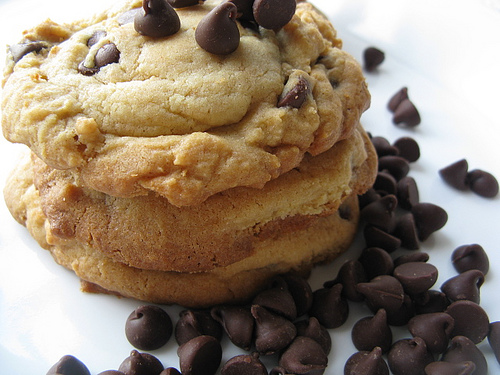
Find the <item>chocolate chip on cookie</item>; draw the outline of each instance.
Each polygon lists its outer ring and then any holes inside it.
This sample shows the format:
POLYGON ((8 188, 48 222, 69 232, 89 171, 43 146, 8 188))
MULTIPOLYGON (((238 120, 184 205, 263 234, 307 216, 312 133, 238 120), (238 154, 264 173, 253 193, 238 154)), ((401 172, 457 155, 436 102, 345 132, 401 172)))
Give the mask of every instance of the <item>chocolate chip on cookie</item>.
POLYGON ((286 85, 278 103, 278 107, 287 107, 300 108, 305 102, 310 93, 310 86, 308 81, 302 76, 290 78, 286 85))
POLYGON ((9 49, 15 64, 20 60, 26 55, 31 52, 39 53, 42 49, 47 47, 46 43, 40 42, 30 42, 26 43, 21 43, 12 45, 9 49))
POLYGON ((197 5, 204 2, 206 0, 168 0, 168 3, 174 8, 181 8, 193 6, 197 5))
POLYGON ((279 30, 291 20, 296 10, 296 0, 255 0, 253 4, 253 12, 256 22, 263 28, 274 30, 279 30))
POLYGON ((176 33, 180 28, 180 21, 179 17, 171 5, 165 0, 143 0, 143 11, 136 14, 134 20, 134 27, 137 32, 143 35, 155 38, 165 37, 176 33))

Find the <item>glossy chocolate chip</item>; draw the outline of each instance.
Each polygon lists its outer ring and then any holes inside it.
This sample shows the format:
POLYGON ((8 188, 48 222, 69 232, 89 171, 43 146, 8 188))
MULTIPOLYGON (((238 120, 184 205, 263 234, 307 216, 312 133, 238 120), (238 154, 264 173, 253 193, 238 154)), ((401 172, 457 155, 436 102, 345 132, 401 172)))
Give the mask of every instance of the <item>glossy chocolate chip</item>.
POLYGON ((155 38, 160 38, 172 35, 178 32, 180 28, 180 21, 179 17, 167 0, 143 0, 142 5, 142 11, 137 12, 134 18, 134 27, 137 32, 142 35, 155 38))
POLYGON ((397 218, 393 234, 401 240, 401 246, 406 249, 411 250, 419 250, 420 246, 417 229, 414 217, 412 213, 407 213, 402 215, 397 218))
POLYGON ((391 346, 393 337, 391 328, 388 324, 386 311, 383 309, 379 309, 374 316, 362 318, 355 323, 352 329, 351 334, 352 341, 357 350, 364 351, 371 351, 376 347, 380 347, 383 353, 387 353, 391 346))
POLYGON ((381 192, 385 194, 397 194, 397 181, 390 173, 382 171, 378 171, 373 187, 376 191, 381 192))
POLYGON ((251 308, 251 312, 255 320, 255 347, 259 354, 266 355, 270 355, 280 351, 289 345, 296 336, 296 327, 290 320, 269 311, 263 307, 254 304, 251 308))
POLYGON ((372 311, 377 311, 382 308, 387 311, 396 311, 403 305, 404 299, 404 292, 402 284, 395 277, 387 275, 383 275, 377 277, 366 283, 359 283, 357 286, 357 290, 364 295, 368 305, 372 311))
POLYGON ((323 351, 320 345, 314 340, 308 337, 298 336, 293 341, 280 357, 279 362, 279 366, 283 368, 290 374, 318 375, 323 373, 327 366, 328 362, 328 357, 323 351))
POLYGON ((290 77, 284 88, 284 90, 278 101, 278 107, 285 107, 300 108, 305 102, 310 94, 310 87, 309 82, 305 78, 301 76, 295 77, 290 77))
POLYGON ((253 13, 253 0, 229 0, 232 2, 237 6, 238 15, 238 19, 245 21, 255 22, 253 21, 255 21, 253 13))
POLYGON ((107 65, 118 62, 120 57, 120 52, 117 48, 115 44, 111 43, 107 43, 98 49, 94 58, 96 68, 99 69, 107 65))
POLYGON ((397 182, 397 195, 399 207, 404 208, 402 209, 410 210, 415 204, 419 203, 419 191, 416 182, 411 176, 406 176, 402 178, 397 182))
POLYGON ((122 372, 126 375, 156 375, 162 372, 164 368, 162 364, 159 359, 152 355, 148 353, 141 353, 134 349, 130 354, 119 366, 118 371, 122 372))
POLYGON ((26 43, 14 44, 9 47, 9 50, 15 63, 16 63, 29 53, 33 52, 37 53, 48 46, 43 42, 28 42, 26 43))
POLYGON ((378 168, 380 172, 386 170, 398 181, 409 173, 410 167, 408 161, 402 157, 397 155, 385 155, 387 156, 380 157, 378 163, 378 168))
POLYGON ((425 367, 425 375, 471 375, 475 372, 476 367, 474 363, 470 361, 466 361, 457 363, 453 363, 440 361, 436 361, 431 363, 425 367))
POLYGON ((499 191, 499 184, 497 180, 493 175, 488 172, 481 170, 477 169, 470 171, 467 175, 467 182, 473 192, 483 197, 492 198, 497 196, 499 191))
POLYGON ((84 363, 77 358, 71 355, 65 355, 48 370, 47 375, 90 375, 90 372, 84 363))
POLYGON ((349 306, 347 300, 342 294, 342 284, 338 283, 329 288, 320 288, 313 293, 313 303, 308 315, 315 317, 325 327, 330 329, 340 327, 347 319, 349 312, 349 306))
POLYGON ((424 368, 430 363, 434 361, 434 358, 432 354, 427 348, 424 340, 418 337, 411 339, 402 339, 394 343, 389 352, 387 357, 389 366, 394 375, 419 375, 424 374, 424 368))
POLYGON ((387 232, 391 232, 390 231, 394 225, 395 211, 397 207, 397 199, 395 195, 389 194, 375 201, 368 204, 362 209, 360 214, 362 219, 366 222, 387 232))
POLYGON ((269 289, 264 290, 257 294, 254 298, 252 302, 253 305, 259 305, 266 308, 271 311, 283 316, 290 320, 294 320, 297 316, 297 311, 294 299, 288 289, 277 286, 269 289))
POLYGON ((102 30, 96 30, 90 37, 87 41, 87 46, 90 47, 96 44, 100 40, 104 37, 106 36, 106 31, 102 30))
POLYGON ((188 310, 184 310, 179 313, 179 318, 175 326, 175 337, 178 344, 181 345, 195 337, 203 335, 209 335, 214 337, 219 340, 222 338, 223 330, 220 324, 211 316, 210 311, 200 310, 201 311, 188 310))
POLYGON ((172 335, 173 327, 171 319, 167 312, 158 306, 150 305, 143 305, 134 310, 127 319, 125 326, 126 337, 131 344, 138 349, 145 350, 154 350, 159 348, 166 344, 172 335))
POLYGON ((371 141, 375 149, 378 156, 380 157, 388 155, 398 155, 399 152, 397 148, 390 144, 390 142, 385 138, 380 136, 376 136, 371 138, 371 141))
POLYGON ((377 347, 370 351, 361 351, 353 354, 347 361, 344 368, 344 375, 389 375, 389 369, 385 361, 382 356, 382 350, 377 347))
POLYGON ((466 159, 461 159, 439 170, 439 174, 442 179, 449 185, 456 189, 464 191, 470 189, 467 183, 468 163, 466 159))
MULTIPOLYGON (((341 266, 338 273, 336 282, 342 284, 342 294, 349 300, 359 302, 364 300, 364 295, 357 291, 357 283, 367 282, 369 280, 363 267, 361 263, 357 260, 348 260, 341 266)), ((325 287, 332 287, 335 283, 331 285, 325 285, 325 287)))
POLYGON ((238 27, 236 23, 237 11, 237 6, 233 3, 229 1, 220 4, 213 9, 206 15, 202 18, 197 27, 195 33, 195 39, 199 46, 209 53, 220 55, 227 55, 233 52, 238 48, 240 40, 240 35, 238 27))
POLYGON ((409 320, 408 325, 408 329, 413 336, 422 338, 425 342, 428 349, 433 353, 442 353, 446 350, 454 328, 454 320, 452 316, 444 312, 442 313, 431 313, 418 315, 409 320))
POLYGON ((394 266, 396 267, 403 264, 411 262, 427 262, 429 259, 429 254, 424 252, 410 252, 412 253, 405 254, 398 257, 394 259, 394 266))
POLYGON ((489 330, 489 317, 483 308, 479 305, 473 302, 464 300, 454 302, 448 306, 445 312, 454 319, 454 325, 452 333, 452 336, 464 336, 470 339, 473 343, 477 344, 483 341, 487 337, 489 330))
POLYGON ((221 375, 266 375, 268 374, 267 370, 265 366, 259 358, 258 353, 247 354, 238 355, 229 359, 221 369, 221 375))
POLYGON ((168 0, 168 3, 174 8, 181 8, 193 6, 198 5, 204 2, 204 0, 168 0))
POLYGON ((297 330, 297 336, 303 336, 311 338, 320 344, 320 345, 327 356, 331 350, 332 342, 330 334, 326 328, 320 324, 318 320, 314 316, 309 318, 295 323, 297 330))
POLYGON ((490 326, 488 336, 488 340, 490 347, 491 347, 496 358, 500 365, 500 321, 496 321, 491 323, 490 322, 490 326))
POLYGON ((388 103, 388 109, 393 112, 396 111, 396 110, 403 100, 408 99, 408 89, 407 87, 403 87, 394 94, 390 99, 388 103))
POLYGON ((398 155, 406 159, 409 163, 416 162, 420 157, 420 149, 419 145, 415 139, 410 137, 402 137, 393 142, 393 146, 399 150, 398 155))
POLYGON ((427 240, 431 234, 440 229, 445 225, 448 219, 448 215, 446 211, 441 207, 431 203, 421 203, 414 204, 411 210, 411 212, 413 215, 415 222, 419 239, 423 241, 427 240))
POLYGON ((401 283, 406 293, 413 295, 424 293, 434 285, 438 276, 438 271, 436 267, 431 264, 423 262, 409 262, 400 265, 394 269, 393 276, 397 278, 401 283))
POLYGON ((481 245, 477 244, 469 244, 457 247, 453 252, 451 257, 453 265, 457 271, 461 273, 470 270, 475 269, 481 271, 485 276, 489 270, 489 259, 485 251, 481 245))
POLYGON ((442 284, 441 289, 451 301, 464 300, 468 300, 476 303, 480 303, 480 288, 484 282, 484 276, 481 271, 473 269, 474 270, 469 270, 447 280, 442 284))
POLYGON ((394 267, 393 260, 389 253, 383 249, 375 247, 366 248, 362 251, 358 260, 362 265, 365 270, 368 279, 372 279, 378 276, 383 275, 387 275, 392 274, 394 267))
POLYGON ((476 375, 487 375, 488 371, 488 365, 483 353, 480 350, 471 340, 463 336, 456 336, 451 339, 451 344, 443 354, 441 360, 446 362, 457 363, 461 363, 466 361, 470 361, 474 363, 476 367, 476 369, 473 374, 476 375))
POLYGON ((212 308, 211 313, 212 317, 221 324, 231 342, 235 345, 245 350, 249 350, 252 344, 253 338, 254 320, 249 308, 241 306, 220 306, 212 308))
POLYGON ((401 245, 401 240, 395 236, 384 231, 372 225, 366 225, 363 231, 363 233, 367 248, 368 247, 374 247, 384 249, 387 253, 391 253, 398 249, 401 245))
POLYGON ((380 66, 385 59, 385 55, 383 51, 375 47, 367 47, 363 52, 363 65, 365 70, 369 72, 373 72, 378 66, 380 66))
POLYGON ((180 370, 183 375, 212 375, 216 373, 220 365, 222 357, 222 349, 219 341, 212 336, 203 335, 194 338, 183 344, 178 348, 177 352, 179 359, 180 370))
POLYGON ((415 127, 421 123, 421 118, 419 113, 417 109, 413 103, 408 99, 404 99, 396 108, 393 114, 393 123, 397 125, 411 127, 415 127))
POLYGON ((444 293, 440 291, 436 290, 429 290, 427 292, 414 297, 416 313, 421 314, 439 312, 444 312, 450 303, 448 299, 444 293))
POLYGON ((262 28, 273 30, 279 30, 291 20, 296 10, 296 0, 255 0, 253 4, 253 14, 256 21, 262 28))
POLYGON ((295 303, 297 314, 299 317, 305 314, 310 308, 312 304, 313 298, 313 292, 310 285, 306 279, 298 275, 291 274, 287 274, 282 276, 283 279, 286 283, 295 303))

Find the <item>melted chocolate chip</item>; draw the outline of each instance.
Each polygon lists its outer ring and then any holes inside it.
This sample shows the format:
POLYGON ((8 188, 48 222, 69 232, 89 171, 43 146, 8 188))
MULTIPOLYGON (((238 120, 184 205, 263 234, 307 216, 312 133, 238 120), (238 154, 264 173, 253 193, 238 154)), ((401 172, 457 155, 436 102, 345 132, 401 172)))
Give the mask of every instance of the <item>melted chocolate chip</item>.
POLYGON ((284 91, 280 98, 278 102, 278 107, 286 107, 299 108, 303 105, 307 98, 310 94, 310 86, 308 81, 304 77, 300 76, 291 78, 289 80, 285 86, 284 91))
POLYGON ((361 351, 354 354, 348 359, 345 365, 344 370, 344 375, 389 375, 389 369, 385 361, 382 356, 382 352, 380 348, 376 347, 371 351, 361 351))
POLYGON ((478 270, 469 270, 449 279, 442 284, 441 289, 451 301, 464 300, 468 300, 476 303, 480 303, 480 288, 484 281, 484 276, 482 272, 478 270))
POLYGON ((249 308, 238 306, 221 306, 212 308, 211 313, 212 317, 221 324, 232 343, 237 346, 246 350, 250 349, 253 340, 254 320, 249 308))
POLYGON ((255 347, 258 352, 263 355, 271 355, 283 349, 289 345, 296 336, 296 327, 292 322, 285 318, 269 311, 263 307, 254 304, 251 308, 252 315, 255 319, 255 347))
POLYGON ((297 374, 314 375, 323 373, 328 363, 328 357, 323 351, 320 345, 314 340, 308 337, 298 336, 293 341, 280 358, 279 362, 279 366, 283 367, 289 374, 297 374))
POLYGON ((228 360, 221 370, 221 375, 268 375, 267 370, 264 364, 260 361, 258 353, 254 353, 250 355, 239 355, 232 358, 228 360))
POLYGON ((461 273, 469 270, 476 269, 480 271, 485 275, 489 272, 489 260, 487 255, 483 247, 477 244, 461 245, 453 251, 452 256, 452 262, 456 270, 461 273))
POLYGON ((471 361, 467 361, 456 363, 445 362, 441 361, 431 363, 425 367, 425 374, 428 375, 472 375, 476 368, 475 364, 471 361))
POLYGON ((461 363, 465 361, 470 361, 474 363, 476 367, 473 375, 486 375, 488 372, 488 366, 485 358, 483 354, 475 344, 469 339, 463 336, 457 336, 451 339, 451 343, 447 350, 443 354, 441 360, 446 362, 457 363, 461 363))
POLYGON ((130 354, 119 366, 118 371, 122 372, 126 375, 156 375, 163 371, 164 368, 162 364, 159 359, 152 355, 147 353, 141 353, 135 350, 133 350, 130 354))
POLYGON ((408 99, 404 99, 397 107, 393 115, 393 123, 397 125, 404 125, 410 127, 414 127, 420 124, 421 122, 420 114, 414 104, 408 99))
POLYGON ((206 15, 203 18, 198 25, 195 32, 195 39, 199 46, 210 53, 218 55, 227 55, 233 52, 238 48, 240 40, 240 35, 238 27, 236 23, 237 9, 236 5, 229 1, 222 3, 213 9, 206 15))
POLYGON ((388 360, 389 366, 394 375, 419 375, 424 374, 425 367, 430 363, 434 361, 433 355, 427 348, 424 340, 418 337, 411 339, 401 339, 394 344, 388 354, 388 360))
POLYGON ((336 284, 329 288, 320 288, 313 293, 313 303, 309 312, 310 316, 317 318, 320 323, 327 328, 336 328, 344 324, 347 319, 349 311, 349 306, 346 299, 342 295, 342 284, 336 284))
POLYGON ((454 325, 452 333, 452 336, 464 336, 471 340, 473 343, 477 344, 483 341, 488 334, 490 326, 489 325, 489 317, 483 308, 477 304, 466 300, 460 300, 462 301, 457 301, 448 306, 445 312, 454 319, 454 325))
POLYGON ((75 357, 70 355, 65 355, 56 363, 48 370, 47 375, 90 375, 90 371, 88 369, 85 364, 75 357))
POLYGON ((391 347, 393 338, 392 331, 387 321, 387 312, 383 309, 379 309, 374 316, 360 319, 354 325, 351 332, 351 336, 354 346, 361 351, 372 351, 375 347, 379 347, 383 353, 387 353, 391 347))
POLYGON ((408 325, 408 329, 413 336, 422 338, 425 342, 428 349, 433 353, 443 353, 447 348, 454 326, 454 320, 451 315, 444 313, 431 313, 429 314, 424 314, 418 315, 409 320, 408 325))
POLYGON ((222 357, 222 350, 221 345, 217 339, 211 336, 203 335, 194 338, 183 344, 178 348, 177 352, 179 359, 180 370, 183 375, 212 375, 216 373, 220 365, 222 357))
POLYGON ((482 170, 476 169, 477 170, 470 171, 467 175, 467 181, 472 191, 479 195, 483 197, 492 198, 498 195, 499 189, 499 184, 495 177, 491 174, 487 172, 482 170))
POLYGON ((172 35, 178 32, 180 28, 180 21, 179 17, 167 0, 143 0, 142 9, 144 10, 137 13, 134 18, 134 28, 139 34, 155 38, 160 38, 172 35))
POLYGON ((407 87, 403 87, 393 95, 390 99, 388 103, 388 108, 391 112, 395 112, 399 105, 406 99, 408 99, 408 91, 407 87))
POLYGON ((37 53, 41 51, 42 49, 47 48, 46 44, 42 42, 30 42, 26 43, 22 43, 9 46, 9 50, 15 63, 16 63, 29 53, 33 52, 37 53))
POLYGON ((273 30, 279 30, 291 20, 296 10, 296 0, 255 0, 253 4, 253 14, 256 21, 262 28, 273 30))
POLYGON ((380 66, 385 59, 385 55, 384 52, 379 49, 375 47, 367 47, 363 52, 363 59, 365 71, 372 72, 379 66, 380 66))
POLYGON ((451 186, 459 190, 464 191, 470 189, 467 183, 468 163, 465 158, 460 160, 449 165, 439 170, 439 174, 444 181, 451 186))
POLYGON ((126 322, 125 329, 126 336, 129 342, 135 347, 142 350, 154 350, 159 348, 166 344, 171 337, 173 328, 171 319, 165 310, 159 307, 151 305, 143 305, 134 310, 129 316, 126 322))

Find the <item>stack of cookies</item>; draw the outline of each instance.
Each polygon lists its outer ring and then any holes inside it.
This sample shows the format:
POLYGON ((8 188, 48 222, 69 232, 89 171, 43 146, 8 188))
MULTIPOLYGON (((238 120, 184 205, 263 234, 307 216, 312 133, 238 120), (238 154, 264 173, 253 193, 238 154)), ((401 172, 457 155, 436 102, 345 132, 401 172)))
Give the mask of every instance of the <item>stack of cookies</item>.
POLYGON ((376 154, 360 122, 361 114, 369 107, 370 98, 359 63, 341 49, 341 43, 329 21, 309 3, 282 0, 276 10, 259 0, 251 1, 126 0, 93 18, 65 25, 47 21, 24 33, 21 43, 10 46, 3 84, 2 119, 3 134, 9 141, 27 144, 31 151, 13 172, 3 192, 11 213, 60 264, 74 271, 81 278, 83 290, 108 292, 147 301, 196 307, 248 300, 275 275, 290 272, 307 273, 316 263, 329 261, 348 248, 356 232, 359 215, 357 197, 373 185, 377 170, 376 154))

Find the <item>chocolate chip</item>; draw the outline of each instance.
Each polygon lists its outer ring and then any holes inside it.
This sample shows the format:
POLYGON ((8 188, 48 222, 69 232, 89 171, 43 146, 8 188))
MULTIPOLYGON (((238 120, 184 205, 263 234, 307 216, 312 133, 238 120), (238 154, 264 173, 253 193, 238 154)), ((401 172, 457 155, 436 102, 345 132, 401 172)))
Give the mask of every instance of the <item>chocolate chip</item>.
POLYGON ((182 375, 176 368, 170 367, 169 368, 165 368, 159 375, 182 375))
POLYGON ((102 30, 96 30, 87 41, 87 46, 90 47, 94 45, 100 40, 104 37, 106 36, 106 31, 102 30))
POLYGON ((206 51, 213 54, 220 55, 226 55, 232 53, 238 48, 240 40, 240 35, 238 27, 236 23, 237 8, 234 3, 228 1, 220 4, 213 9, 206 15, 202 18, 197 27, 195 33, 195 38, 198 45, 206 51))
POLYGON ((277 107, 285 107, 300 108, 305 102, 310 94, 310 86, 308 81, 304 77, 300 76, 295 77, 291 76, 285 86, 282 94, 279 99, 277 107))
POLYGON ((217 321, 213 319, 209 311, 202 310, 198 311, 188 310, 184 310, 179 313, 179 319, 176 324, 175 329, 175 337, 178 344, 181 345, 195 337, 203 335, 209 335, 214 337, 218 340, 222 339, 223 330, 221 326, 217 321))
POLYGON ((367 47, 363 52, 363 58, 364 66, 365 70, 369 72, 373 72, 377 67, 381 65, 385 58, 385 56, 384 52, 379 49, 375 47, 367 47))
POLYGON ((212 308, 211 313, 212 317, 221 324, 228 337, 233 344, 245 350, 249 350, 252 344, 253 338, 254 320, 249 308, 241 306, 220 306, 212 308))
POLYGON ((147 353, 141 353, 134 349, 130 354, 119 366, 118 371, 122 372, 126 375, 156 375, 162 372, 164 368, 162 364, 159 359, 152 355, 147 353))
POLYGON ((180 27, 180 21, 179 17, 167 0, 143 0, 142 5, 142 10, 135 15, 134 20, 134 27, 137 32, 142 35, 155 38, 160 38, 172 35, 179 31, 180 27))
POLYGON ((392 146, 386 138, 380 136, 376 136, 371 138, 371 141, 375 149, 378 156, 380 157, 388 155, 398 155, 399 151, 396 147, 392 146))
POLYGON ((134 310, 127 319, 125 327, 126 336, 129 342, 135 347, 142 350, 154 350, 159 348, 166 344, 170 338, 173 330, 172 322, 166 311, 159 307, 151 305, 143 305, 134 310))
POLYGON ((444 293, 440 291, 436 290, 430 290, 425 293, 414 297, 415 307, 417 314, 421 314, 439 312, 444 312, 450 303, 448 299, 444 293))
POLYGON ((466 159, 462 159, 439 170, 439 174, 444 181, 451 186, 459 190, 464 191, 470 189, 467 183, 468 163, 466 159))
POLYGON ((206 0, 167 0, 170 5, 174 8, 181 8, 193 6, 198 5, 201 3, 202 3, 206 0))
POLYGON ((310 317, 309 319, 302 320, 296 323, 295 323, 297 330, 297 336, 303 336, 311 338, 320 344, 324 352, 327 356, 331 350, 332 342, 330 334, 326 328, 320 324, 318 320, 314 317, 310 317))
POLYGON ((398 106, 394 112, 393 117, 393 123, 397 125, 403 125, 409 127, 414 127, 420 124, 421 122, 420 114, 414 104, 408 99, 404 99, 398 106))
POLYGON ((388 275, 383 275, 377 277, 366 283, 361 283, 357 284, 357 290, 365 296, 368 305, 372 311, 377 311, 382 308, 388 312, 391 311, 396 311, 403 305, 404 299, 404 292, 402 284, 395 277, 388 275))
POLYGON ((407 87, 403 87, 393 95, 390 99, 388 103, 388 108, 391 112, 395 112, 399 105, 406 99, 408 99, 408 89, 407 87))
POLYGON ((476 369, 473 374, 476 375, 487 375, 488 371, 488 366, 485 358, 483 354, 471 340, 463 336, 457 336, 451 339, 451 343, 447 350, 443 354, 441 360, 446 362, 457 363, 461 363, 465 361, 470 361, 474 363, 476 367, 476 369))
POLYGON ((260 361, 258 353, 253 353, 249 355, 238 355, 229 359, 221 369, 221 375, 268 375, 267 370, 264 364, 260 361))
POLYGON ((398 238, 372 225, 366 225, 363 232, 367 248, 368 247, 377 247, 382 249, 389 253, 391 253, 398 249, 401 245, 401 240, 398 238))
POLYGON ((368 204, 362 209, 360 214, 362 219, 368 223, 385 231, 389 232, 394 224, 395 210, 397 207, 397 199, 395 195, 389 194, 373 202, 368 204))
POLYGON ((477 170, 470 171, 467 175, 467 182, 473 192, 483 197, 492 198, 498 195, 499 190, 499 186, 498 182, 495 177, 491 174, 487 172, 482 170, 476 169, 477 170))
POLYGON ((489 270, 489 260, 487 255, 483 247, 478 244, 461 245, 455 249, 452 254, 452 262, 456 270, 461 273, 469 270, 476 269, 481 271, 485 276, 489 270))
POLYGON ((389 369, 385 361, 382 356, 382 352, 380 348, 376 347, 371 351, 361 351, 353 354, 347 361, 344 368, 344 375, 389 375, 389 369))
POLYGON ((446 224, 448 217, 447 212, 441 207, 431 203, 418 203, 413 205, 411 211, 414 217, 415 223, 417 228, 418 236, 421 241, 425 241, 429 238, 431 234, 440 229, 446 224))
POLYGON ((98 49, 94 59, 96 68, 99 69, 109 64, 116 63, 119 61, 120 53, 115 44, 111 43, 107 43, 98 49))
POLYGON ((289 345, 296 336, 296 327, 292 322, 285 318, 269 311, 263 307, 254 304, 251 308, 251 312, 255 320, 255 347, 258 352, 263 355, 270 355, 280 351, 289 345))
POLYGON ((488 335, 488 340, 490 347, 491 347, 496 358, 500 365, 500 321, 496 321, 491 323, 490 322, 490 327, 488 335))
POLYGON ((180 372, 184 375, 212 375, 216 373, 220 365, 222 357, 222 350, 221 345, 217 339, 211 336, 203 335, 194 338, 183 344, 178 348, 177 353, 179 358, 180 372))
POLYGON ((447 362, 440 361, 436 362, 433 362, 425 367, 425 374, 428 375, 471 375, 475 372, 476 367, 474 363, 470 361, 466 361, 457 363, 453 363, 447 362))
POLYGON ((287 274, 282 276, 283 279, 287 285, 288 289, 292 296, 295 303, 296 308, 297 312, 297 316, 301 316, 305 314, 310 308, 312 304, 313 298, 313 293, 310 285, 307 280, 303 277, 297 275, 291 274, 287 274))
MULTIPOLYGON (((342 284, 342 294, 349 300, 359 302, 364 300, 364 295, 357 291, 357 284, 363 282, 367 282, 368 280, 366 273, 361 263, 357 260, 347 260, 340 268, 337 277, 337 282, 342 284)), ((335 283, 331 285, 324 284, 325 287, 332 287, 335 283)))
POLYGON ((438 275, 438 271, 436 267, 431 264, 423 262, 409 262, 400 265, 394 269, 393 276, 399 280, 403 286, 404 290, 411 295, 415 295, 423 293, 430 289, 436 282, 438 275))
POLYGON ((296 0, 255 0, 253 4, 253 14, 256 21, 262 28, 273 30, 279 30, 291 20, 296 10, 296 0))
POLYGON ((422 375, 426 366, 430 363, 434 361, 433 355, 427 348, 424 340, 418 337, 411 339, 402 339, 394 343, 388 354, 388 363, 390 368, 394 375, 422 375))
POLYGON ((455 323, 452 332, 452 336, 464 336, 470 339, 473 343, 477 344, 483 341, 488 334, 489 330, 489 319, 487 314, 483 308, 477 304, 473 302, 465 300, 456 301, 449 305, 445 311, 448 314, 453 317, 455 323))
POLYGON ((441 289, 451 301, 464 300, 468 300, 476 303, 480 303, 480 288, 484 281, 484 276, 482 272, 478 270, 469 270, 447 280, 442 284, 441 289))
POLYGON ((297 311, 295 303, 293 298, 291 294, 287 288, 278 287, 275 287, 262 291, 255 296, 252 302, 253 305, 259 305, 266 308, 271 311, 283 316, 290 320, 294 320, 297 316, 297 311))
POLYGON ((133 8, 121 14, 118 18, 119 25, 123 26, 124 25, 134 22, 134 20, 137 14, 142 12, 142 8, 133 8))
MULTIPOLYGON (((126 375, 123 372, 115 370, 108 370, 98 373, 98 375, 126 375)), ((163 372, 159 374, 161 375, 165 375, 167 374, 163 374, 163 372)))
POLYGON ((406 176, 402 178, 397 182, 397 194, 399 208, 400 207, 404 209, 409 210, 416 204, 419 203, 419 193, 418 188, 416 182, 411 176, 406 176))
POLYGON ((427 347, 431 352, 436 354, 443 353, 446 349, 450 340, 454 326, 454 320, 452 316, 443 312, 444 313, 431 313, 418 315, 409 320, 408 325, 408 329, 413 336, 422 338, 425 342, 427 347))
POLYGON ((385 194, 397 194, 397 181, 390 173, 382 171, 378 171, 373 187, 376 191, 381 192, 385 194))
POLYGON ((254 22, 255 20, 253 13, 253 0, 229 0, 232 2, 237 6, 237 10, 238 14, 237 16, 240 21, 245 21, 254 22))
POLYGON ((383 353, 387 353, 391 347, 393 338, 392 331, 387 322, 387 312, 383 309, 379 309, 374 316, 362 318, 355 323, 351 331, 352 342, 357 349, 361 351, 371 351, 376 347, 380 347, 383 353))
POLYGON ((381 195, 376 191, 372 188, 369 188, 364 194, 359 196, 358 198, 360 209, 362 209, 367 206, 367 205, 376 201, 380 199, 381 195))
POLYGON ((393 234, 401 240, 401 246, 409 250, 419 250, 420 246, 417 230, 413 214, 411 213, 407 213, 397 218, 393 234))
POLYGON ((29 53, 33 52, 38 53, 43 49, 48 47, 46 43, 42 42, 29 42, 25 43, 22 43, 9 46, 9 50, 15 63, 16 63, 29 53))
POLYGON ((308 375, 321 374, 327 366, 328 362, 328 357, 323 351, 320 345, 314 340, 308 337, 297 336, 281 356, 279 360, 279 365, 291 374, 303 375, 308 375))
POLYGON ((78 72, 82 74, 87 76, 91 76, 97 73, 100 70, 96 67, 86 67, 83 60, 78 66, 78 72))
POLYGON ((65 355, 56 363, 48 370, 47 375, 90 375, 90 372, 84 363, 75 357, 71 355, 65 355))
POLYGON ((417 161, 420 157, 420 148, 416 140, 410 137, 401 137, 396 140, 392 145, 398 149, 398 155, 404 158, 411 163, 417 161))
POLYGON ((403 298, 403 302, 401 306, 397 309, 391 309, 387 310, 387 320, 390 325, 395 326, 402 326, 406 325, 411 318, 415 316, 416 313, 415 304, 412 297, 411 298, 408 294, 404 294, 403 298))
POLYGON ((387 275, 392 274, 394 267, 392 258, 388 252, 383 249, 375 247, 366 248, 362 251, 358 260, 362 265, 365 270, 368 279, 372 279, 378 276, 383 275, 387 275))
POLYGON ((378 168, 380 172, 386 170, 398 181, 409 173, 410 168, 409 164, 407 160, 400 156, 392 155, 385 155, 387 156, 380 157, 378 163, 378 168))
POLYGON ((347 319, 349 311, 349 306, 346 299, 342 294, 342 284, 337 283, 330 288, 320 288, 313 293, 313 303, 308 315, 315 317, 325 327, 330 329, 340 327, 347 319))
POLYGON ((403 264, 411 262, 427 262, 429 259, 429 254, 428 254, 424 252, 410 252, 412 253, 405 254, 400 256, 395 259, 394 260, 394 266, 396 267, 403 264))

